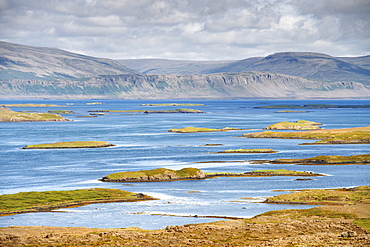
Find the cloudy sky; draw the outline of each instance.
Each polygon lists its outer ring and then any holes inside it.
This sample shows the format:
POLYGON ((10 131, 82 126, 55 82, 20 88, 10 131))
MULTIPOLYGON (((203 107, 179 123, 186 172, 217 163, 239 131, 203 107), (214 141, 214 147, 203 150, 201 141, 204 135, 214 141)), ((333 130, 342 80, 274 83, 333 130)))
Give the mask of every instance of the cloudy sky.
POLYGON ((194 60, 231 60, 259 56, 285 51, 308 51, 325 53, 335 56, 358 56, 370 54, 370 0, 0 0, 0 40, 10 42, 35 46, 54 47, 88 55, 115 59, 138 58, 160 58, 194 60))

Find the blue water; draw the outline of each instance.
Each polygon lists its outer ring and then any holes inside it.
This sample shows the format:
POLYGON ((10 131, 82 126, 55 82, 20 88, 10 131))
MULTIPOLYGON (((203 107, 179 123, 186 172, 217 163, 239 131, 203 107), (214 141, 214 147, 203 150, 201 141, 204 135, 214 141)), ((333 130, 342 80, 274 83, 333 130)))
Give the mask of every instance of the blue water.
POLYGON ((312 166, 253 164, 249 160, 267 160, 279 158, 305 158, 320 155, 352 155, 369 153, 369 145, 297 145, 307 140, 251 139, 238 137, 245 133, 256 132, 271 124, 283 121, 294 121, 302 119, 323 123, 325 129, 357 127, 370 125, 370 109, 312 109, 307 113, 277 113, 270 109, 256 109, 252 107, 274 104, 370 104, 370 100, 270 101, 189 101, 193 103, 202 103, 206 106, 187 107, 207 112, 203 114, 131 114, 113 113, 92 118, 79 118, 89 114, 88 110, 109 109, 127 110, 132 109, 174 109, 182 107, 157 107, 139 106, 146 103, 168 103, 174 101, 114 100, 103 100, 104 105, 86 105, 90 100, 2 100, 0 104, 17 103, 39 103, 65 105, 61 108, 52 107, 42 108, 11 108, 17 111, 31 111, 44 112, 54 109, 71 109, 76 115, 63 115, 72 121, 62 122, 0 123, 0 159, 1 171, 0 194, 9 194, 30 191, 66 190, 100 187, 105 188, 117 188, 154 196, 161 200, 129 203, 94 204, 72 209, 61 209, 54 212, 34 213, 0 217, 0 227, 15 225, 76 226, 104 228, 138 227, 146 229, 157 229, 172 225, 179 225, 220 220, 201 216, 224 216, 246 218, 271 210, 294 208, 307 208, 311 206, 293 205, 274 205, 257 203, 267 197, 284 193, 273 190, 350 187, 370 184, 368 165, 333 166, 312 166), (246 178, 223 178, 195 181, 184 181, 145 183, 104 183, 97 180, 113 172, 160 168, 178 169, 189 167, 196 167, 208 172, 244 172, 256 169, 284 169, 310 171, 329 175, 308 181, 295 181, 296 177, 246 178), (115 147, 96 149, 33 150, 21 150, 24 145, 79 140, 104 140, 116 145, 115 147), (187 126, 214 128, 234 127, 248 130, 223 132, 182 134, 167 132, 173 128, 182 128, 187 126), (273 154, 216 154, 212 152, 241 148, 271 148, 281 152, 273 154), (223 144, 223 146, 200 146, 206 144, 223 144))

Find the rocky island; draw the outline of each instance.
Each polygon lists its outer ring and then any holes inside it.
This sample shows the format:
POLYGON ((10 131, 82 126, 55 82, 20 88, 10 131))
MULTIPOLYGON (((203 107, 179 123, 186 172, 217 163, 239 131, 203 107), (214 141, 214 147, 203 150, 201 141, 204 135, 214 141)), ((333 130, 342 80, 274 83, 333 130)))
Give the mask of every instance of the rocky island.
POLYGON ((322 129, 317 125, 323 125, 320 123, 315 122, 311 121, 303 120, 299 120, 295 122, 282 122, 270 125, 267 127, 263 129, 268 130, 311 130, 322 129))
POLYGON ((45 113, 25 112, 16 112, 8 108, 4 107, 0 107, 0 122, 30 122, 57 121, 68 121, 70 120, 64 118, 61 116, 57 114, 45 113))
POLYGON ((370 126, 365 127, 359 127, 339 129, 326 129, 314 130, 298 132, 277 132, 269 131, 254 133, 243 134, 241 137, 250 138, 267 138, 290 139, 297 139, 318 140, 313 143, 304 143, 305 145, 320 144, 370 144, 370 126))
POLYGON ((28 145, 22 148, 23 149, 56 149, 75 148, 96 148, 111 147, 115 145, 108 143, 110 142, 102 141, 74 141, 72 142, 58 142, 54 143, 42 144, 28 145))
POLYGON ((310 172, 300 171, 292 171, 284 169, 259 170, 255 170, 250 172, 240 173, 205 173, 201 170, 196 168, 184 168, 180 170, 172 170, 164 168, 157 168, 159 169, 149 170, 136 171, 120 172, 111 174, 104 177, 100 180, 104 182, 160 182, 182 180, 193 180, 206 179, 218 177, 258 177, 281 176, 323 176, 323 175, 310 172))

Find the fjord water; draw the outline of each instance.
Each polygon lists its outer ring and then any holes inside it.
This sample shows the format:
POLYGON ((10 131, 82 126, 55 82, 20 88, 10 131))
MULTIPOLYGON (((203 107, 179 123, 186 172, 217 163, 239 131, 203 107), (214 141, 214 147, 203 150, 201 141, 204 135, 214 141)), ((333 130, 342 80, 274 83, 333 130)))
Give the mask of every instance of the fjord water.
POLYGON ((303 140, 261 139, 250 139, 238 137, 245 133, 256 132, 271 124, 283 121, 309 120, 322 123, 325 129, 357 127, 369 125, 370 109, 311 109, 306 113, 277 113, 272 109, 257 109, 253 107, 276 104, 321 104, 354 105, 370 104, 370 100, 270 101, 175 101, 179 103, 200 103, 206 106, 176 107, 168 106, 155 107, 139 106, 146 103, 169 103, 173 101, 125 100, 103 100, 104 105, 87 105, 91 100, 2 100, 0 104, 30 103, 57 104, 65 107, 27 108, 11 108, 16 111, 30 111, 45 112, 49 110, 66 109, 74 111, 75 115, 63 115, 72 121, 58 122, 0 123, 1 138, 0 147, 1 180, 0 185, 0 194, 8 194, 31 191, 68 190, 99 187, 104 188, 116 188, 150 195, 161 200, 139 202, 94 204, 76 208, 62 209, 52 212, 34 213, 15 215, 0 218, 0 227, 15 225, 76 226, 104 228, 140 227, 146 229, 158 229, 166 226, 215 221, 220 219, 202 217, 204 216, 249 218, 266 211, 291 208, 307 208, 311 206, 293 205, 280 205, 257 203, 267 197, 287 192, 274 190, 353 187, 370 184, 369 173, 370 169, 368 165, 320 166, 253 164, 249 160, 269 160, 279 158, 305 158, 320 155, 352 155, 369 153, 369 145, 297 145, 304 142, 312 142, 303 140), (244 172, 259 169, 285 169, 323 173, 329 176, 319 177, 306 181, 295 181, 296 177, 245 178, 229 177, 206 180, 140 183, 103 183, 97 179, 114 172, 161 168, 178 169, 189 167, 196 167, 208 172, 244 172), (85 140, 98 140, 107 141, 117 146, 106 148, 41 150, 25 150, 21 148, 28 144, 49 143, 63 141, 83 141, 85 140), (78 117, 88 115, 90 110, 174 109, 189 108, 203 110, 205 114, 165 114, 113 113, 96 117, 78 117), (187 126, 213 128, 235 127, 247 130, 223 132, 179 134, 168 132, 169 129, 188 127, 187 126), (272 154, 214 154, 218 151, 242 148, 271 148, 280 152, 272 154), (206 144, 222 144, 222 146, 202 146, 206 144))

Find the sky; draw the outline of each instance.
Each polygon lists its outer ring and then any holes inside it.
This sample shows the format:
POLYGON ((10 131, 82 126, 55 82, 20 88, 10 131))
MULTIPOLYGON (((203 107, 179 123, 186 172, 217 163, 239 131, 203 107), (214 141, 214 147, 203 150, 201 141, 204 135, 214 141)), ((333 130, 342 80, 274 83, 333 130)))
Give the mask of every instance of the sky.
POLYGON ((324 53, 334 56, 359 56, 370 55, 370 0, 0 0, 0 40, 14 43, 34 46, 58 48, 90 56, 119 59, 160 58, 182 60, 235 60, 267 55, 279 52, 291 51, 324 53))

